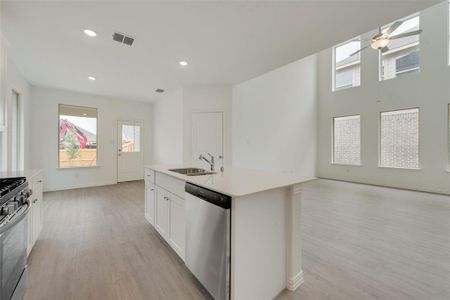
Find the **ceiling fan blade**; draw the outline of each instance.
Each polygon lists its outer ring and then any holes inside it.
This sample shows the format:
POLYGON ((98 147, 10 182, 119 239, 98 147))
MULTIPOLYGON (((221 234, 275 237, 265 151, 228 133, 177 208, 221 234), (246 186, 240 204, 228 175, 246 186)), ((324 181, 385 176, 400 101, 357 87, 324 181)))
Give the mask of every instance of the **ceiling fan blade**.
POLYGON ((359 53, 369 47, 367 46, 365 46, 349 55, 349 57, 351 57, 359 53))
POLYGON ((417 35, 421 34, 423 30, 420 29, 420 30, 409 32, 404 33, 389 37, 389 39, 397 39, 406 37, 410 36, 417 35))
POLYGON ((402 21, 397 21, 389 27, 384 33, 388 35, 392 34, 392 33, 405 22, 402 21))
POLYGON ((390 50, 388 46, 386 46, 380 49, 381 53, 384 53, 390 50))

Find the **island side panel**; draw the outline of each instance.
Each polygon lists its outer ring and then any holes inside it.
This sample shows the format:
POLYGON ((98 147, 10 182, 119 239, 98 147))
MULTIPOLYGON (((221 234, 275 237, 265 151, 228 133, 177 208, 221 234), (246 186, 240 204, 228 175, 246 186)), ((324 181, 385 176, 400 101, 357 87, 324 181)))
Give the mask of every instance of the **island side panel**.
POLYGON ((296 290, 304 281, 302 266, 302 232, 301 207, 302 185, 298 184, 288 188, 287 211, 286 225, 287 243, 287 288, 292 291, 296 290))
POLYGON ((286 188, 280 188, 232 199, 231 232, 231 299, 235 300, 254 299, 262 300, 275 298, 286 287, 287 259, 286 239, 288 235, 286 229, 287 206, 289 195, 286 188))

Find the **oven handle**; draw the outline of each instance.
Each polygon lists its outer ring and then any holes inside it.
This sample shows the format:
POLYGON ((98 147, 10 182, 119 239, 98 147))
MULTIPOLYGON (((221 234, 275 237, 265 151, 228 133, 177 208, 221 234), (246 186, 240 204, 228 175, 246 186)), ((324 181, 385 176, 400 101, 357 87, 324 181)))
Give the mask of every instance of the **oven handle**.
POLYGON ((11 222, 1 227, 0 228, 0 235, 1 235, 13 227, 21 221, 26 217, 31 207, 29 200, 27 202, 27 208, 21 215, 16 218, 11 222))

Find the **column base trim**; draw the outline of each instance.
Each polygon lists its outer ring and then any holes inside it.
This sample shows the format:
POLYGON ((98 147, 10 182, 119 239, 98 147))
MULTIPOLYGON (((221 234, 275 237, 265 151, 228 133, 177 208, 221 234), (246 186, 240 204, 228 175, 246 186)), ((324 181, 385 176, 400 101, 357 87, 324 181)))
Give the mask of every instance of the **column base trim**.
POLYGON ((295 291, 303 282, 304 284, 304 276, 303 271, 302 269, 299 273, 292 277, 288 279, 286 288, 290 291, 295 291))

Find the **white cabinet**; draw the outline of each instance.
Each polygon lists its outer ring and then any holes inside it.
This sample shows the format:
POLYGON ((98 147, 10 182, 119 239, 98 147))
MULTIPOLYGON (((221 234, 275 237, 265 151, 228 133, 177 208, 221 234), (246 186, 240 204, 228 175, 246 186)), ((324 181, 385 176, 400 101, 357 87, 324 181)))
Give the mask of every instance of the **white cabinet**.
POLYGON ((156 207, 155 226, 156 230, 167 240, 169 236, 169 203, 166 191, 160 187, 156 187, 156 207))
POLYGON ((171 193, 168 194, 169 210, 170 214, 169 219, 169 243, 172 247, 184 261, 185 257, 185 222, 186 224, 185 215, 185 200, 171 193))
POLYGON ((30 253, 36 242, 40 234, 42 229, 43 213, 42 207, 43 195, 43 178, 42 174, 38 174, 30 178, 28 178, 29 186, 32 190, 32 194, 29 199, 31 207, 28 216, 28 254, 30 253))
POLYGON ((145 214, 146 218, 149 222, 183 260, 185 259, 185 211, 184 188, 185 182, 167 175, 159 173, 149 169, 145 169, 145 214))
POLYGON ((153 225, 155 224, 155 219, 156 199, 156 192, 154 183, 146 181, 145 190, 145 216, 149 223, 153 225))

